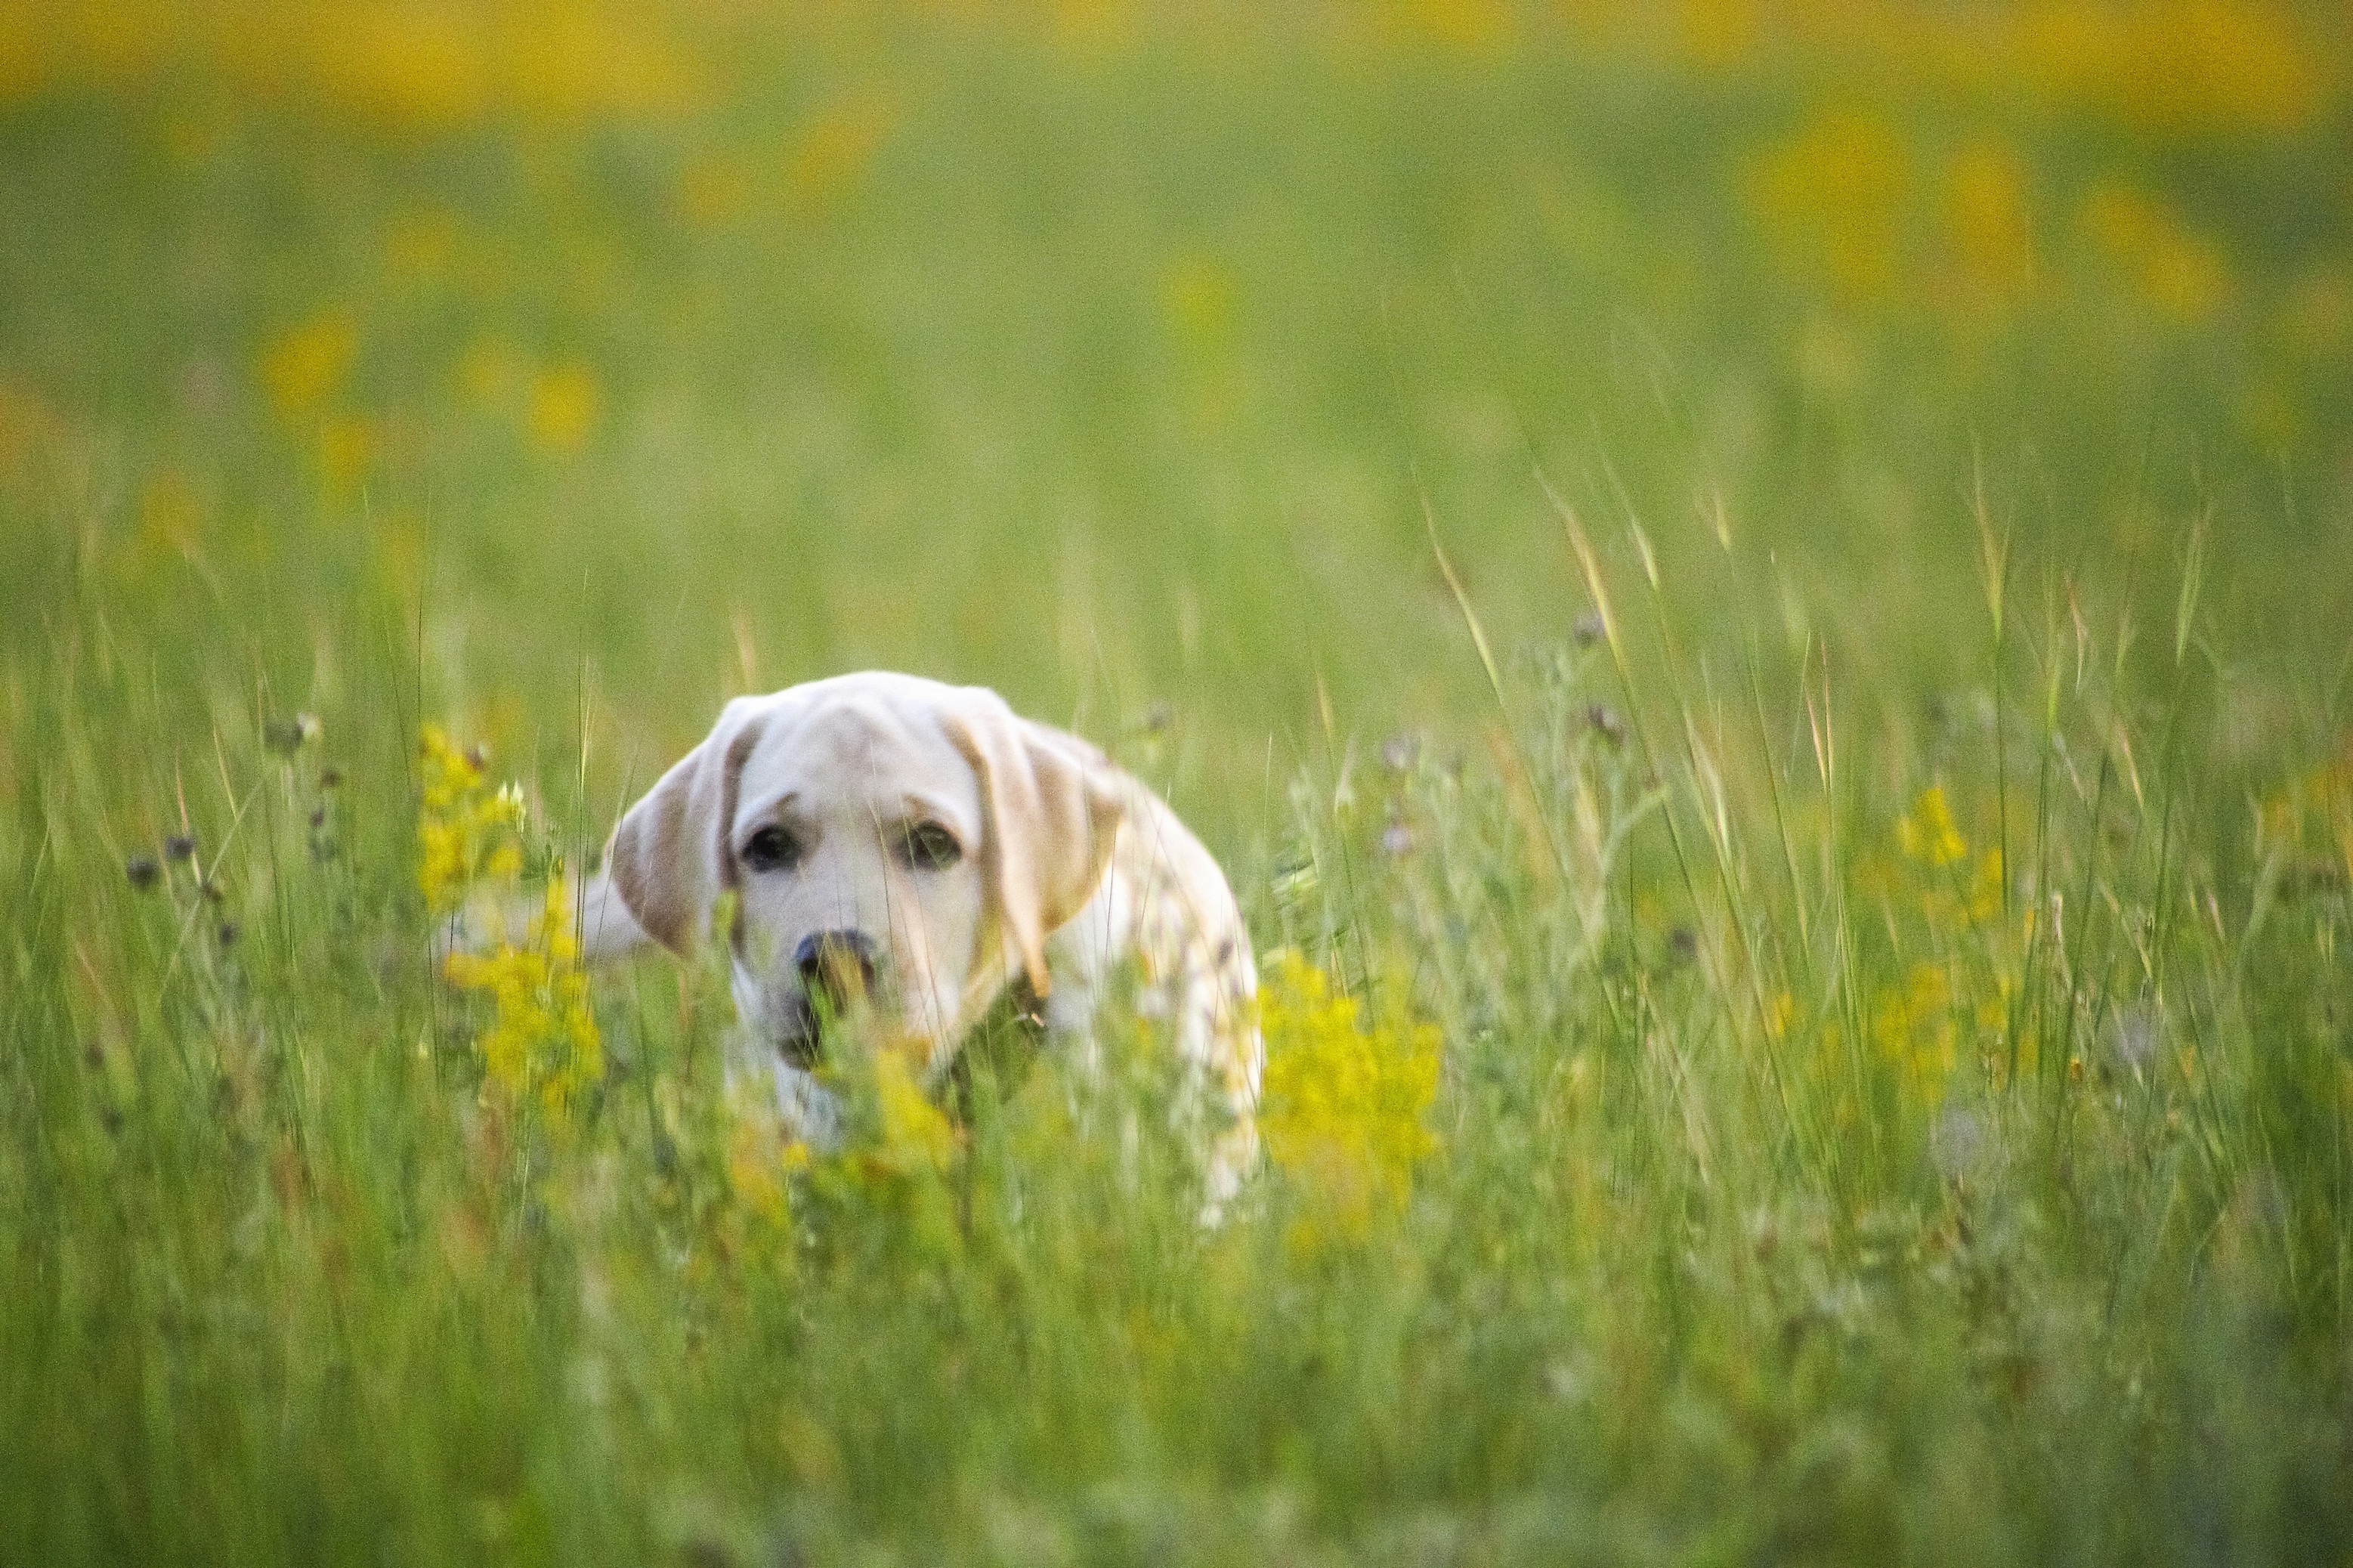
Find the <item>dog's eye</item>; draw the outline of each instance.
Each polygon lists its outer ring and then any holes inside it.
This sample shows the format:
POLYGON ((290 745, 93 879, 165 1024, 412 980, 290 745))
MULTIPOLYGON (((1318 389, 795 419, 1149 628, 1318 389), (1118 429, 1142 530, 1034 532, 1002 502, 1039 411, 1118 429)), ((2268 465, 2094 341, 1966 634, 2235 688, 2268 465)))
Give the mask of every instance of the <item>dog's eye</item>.
POLYGON ((800 842, 788 829, 772 825, 759 828, 746 842, 742 852, 742 858, 748 868, 755 872, 791 870, 801 859, 804 850, 800 842))
POLYGON ((922 822, 908 826, 899 843, 900 859, 911 868, 931 871, 944 870, 955 865, 962 857, 961 847, 954 834, 942 825, 933 822, 922 822))

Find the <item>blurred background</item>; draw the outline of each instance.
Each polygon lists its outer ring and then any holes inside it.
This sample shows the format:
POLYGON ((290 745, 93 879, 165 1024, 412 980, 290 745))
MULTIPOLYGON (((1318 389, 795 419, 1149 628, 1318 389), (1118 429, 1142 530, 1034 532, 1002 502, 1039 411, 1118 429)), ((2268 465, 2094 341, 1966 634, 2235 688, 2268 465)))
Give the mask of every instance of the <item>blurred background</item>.
POLYGON ((1117 744, 1220 836, 1261 818, 1269 784, 1339 736, 1475 716, 1491 699, 1430 544, 1441 541, 1500 649, 1567 637, 1588 604, 1561 511, 1588 529, 1641 637, 1671 638, 1701 686, 1754 658, 1778 703, 1811 658, 1914 735, 1986 674, 1986 562, 2007 538, 2014 612, 2042 635, 2141 615, 2166 626, 2191 553, 2241 742, 2265 745, 2331 689, 2353 612, 2353 17, 2345 5, 2145 0, 1874 5, 1828 0, 847 5, 19 0, 0 12, 0 560, 12 612, 0 638, 18 710, 65 640, 121 691, 121 753, 195 752, 223 712, 311 709, 375 723, 402 749, 420 709, 568 779, 583 740, 598 813, 699 737, 725 695, 874 664, 997 685, 1019 706, 1117 744))

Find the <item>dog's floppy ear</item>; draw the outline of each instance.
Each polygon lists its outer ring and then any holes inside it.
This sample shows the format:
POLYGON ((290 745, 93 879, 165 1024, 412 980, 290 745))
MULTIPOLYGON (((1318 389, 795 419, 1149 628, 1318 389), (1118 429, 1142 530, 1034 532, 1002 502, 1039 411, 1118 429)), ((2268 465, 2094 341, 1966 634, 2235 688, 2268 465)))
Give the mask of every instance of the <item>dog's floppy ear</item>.
POLYGON ((1050 989, 1043 949, 1046 938, 1074 917, 1093 895, 1108 868, 1125 806, 1111 768, 1081 742, 1018 717, 993 692, 969 688, 968 701, 942 715, 943 729, 976 773, 985 820, 981 863, 988 903, 1034 991, 1042 998, 1050 989))
POLYGON ((697 946, 721 893, 734 885, 734 859, 728 837, 735 810, 737 785, 745 758, 762 732, 768 710, 766 699, 739 699, 729 701, 710 735, 664 774, 655 786, 624 814, 609 842, 607 872, 630 914, 648 933, 674 952, 684 955, 697 946))

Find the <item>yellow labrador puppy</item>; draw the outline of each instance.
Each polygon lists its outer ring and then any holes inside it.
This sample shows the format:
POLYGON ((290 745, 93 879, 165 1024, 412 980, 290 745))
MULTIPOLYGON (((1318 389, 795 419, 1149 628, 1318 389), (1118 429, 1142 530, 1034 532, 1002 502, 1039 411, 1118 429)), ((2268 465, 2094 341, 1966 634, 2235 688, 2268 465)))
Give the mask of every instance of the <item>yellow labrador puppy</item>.
POLYGON ((684 955, 706 937, 723 896, 733 895, 728 942, 733 996, 745 1045, 774 1082, 780 1110, 807 1137, 828 1136, 832 1104, 815 1077, 819 1012, 860 1000, 880 1030, 916 1044, 934 1083, 948 1072, 965 1038, 1010 990, 1055 1042, 1085 1041, 1098 1005, 1129 974, 1140 1010, 1161 1017, 1184 1066, 1223 1110, 1207 1168, 1212 1211, 1230 1196, 1251 1159, 1263 1050, 1255 1019, 1253 956, 1234 898, 1217 863, 1160 799, 1082 740, 1017 715, 993 690, 869 671, 729 701, 711 733, 620 818, 600 874, 586 888, 585 945, 593 958, 653 941, 684 955))

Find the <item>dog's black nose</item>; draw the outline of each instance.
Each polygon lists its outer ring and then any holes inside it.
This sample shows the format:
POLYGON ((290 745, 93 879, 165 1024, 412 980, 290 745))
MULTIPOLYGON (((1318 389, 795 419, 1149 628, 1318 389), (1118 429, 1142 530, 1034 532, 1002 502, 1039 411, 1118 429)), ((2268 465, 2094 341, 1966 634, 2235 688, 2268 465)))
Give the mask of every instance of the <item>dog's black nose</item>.
POLYGON ((861 933, 850 930, 817 932, 804 938, 796 950, 795 963, 811 998, 822 995, 836 1007, 848 1005, 872 989, 876 973, 876 951, 872 942, 861 933))

